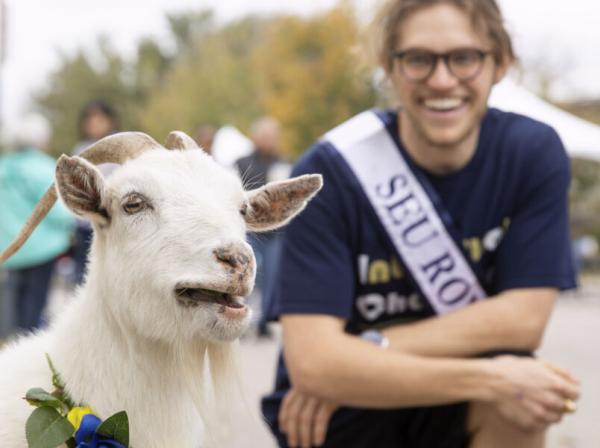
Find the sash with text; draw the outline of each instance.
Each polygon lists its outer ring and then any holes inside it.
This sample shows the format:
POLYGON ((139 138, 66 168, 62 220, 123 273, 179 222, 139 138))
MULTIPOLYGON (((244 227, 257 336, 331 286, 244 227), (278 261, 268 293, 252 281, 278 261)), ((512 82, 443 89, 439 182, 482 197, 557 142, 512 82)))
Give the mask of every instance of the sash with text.
POLYGON ((437 314, 444 314, 461 308, 478 300, 484 299, 486 295, 469 263, 444 225, 429 197, 404 159, 399 149, 382 122, 373 111, 367 111, 356 116, 325 134, 324 139, 332 144, 346 161, 358 180, 403 263, 437 314))

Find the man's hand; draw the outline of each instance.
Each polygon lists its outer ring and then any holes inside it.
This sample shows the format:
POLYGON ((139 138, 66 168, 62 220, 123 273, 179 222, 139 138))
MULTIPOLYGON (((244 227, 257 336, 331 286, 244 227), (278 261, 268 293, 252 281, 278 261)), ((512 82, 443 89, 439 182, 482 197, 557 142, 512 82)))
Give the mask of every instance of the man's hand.
POLYGON ((286 435, 289 447, 310 448, 314 446, 320 446, 324 443, 330 418, 339 405, 304 394, 293 388, 284 396, 279 414, 279 429, 286 435))
POLYGON ((540 430, 552 424, 559 422, 565 412, 569 412, 579 394, 579 383, 570 373, 563 369, 535 359, 510 356, 500 356, 492 360, 494 367, 501 374, 501 379, 496 388, 497 396, 496 404, 498 412, 504 417, 526 430, 540 430))

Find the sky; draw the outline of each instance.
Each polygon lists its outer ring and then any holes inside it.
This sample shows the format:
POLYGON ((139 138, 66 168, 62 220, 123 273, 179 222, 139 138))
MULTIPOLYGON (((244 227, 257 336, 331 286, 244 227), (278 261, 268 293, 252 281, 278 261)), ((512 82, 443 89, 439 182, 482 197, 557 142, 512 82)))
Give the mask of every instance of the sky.
MULTIPOLYGON (((168 29, 165 13, 209 8, 214 10, 219 21, 224 22, 252 13, 269 14, 288 12, 306 15, 320 12, 336 4, 338 0, 103 0, 99 1, 81 0, 4 0, 7 12, 5 38, 6 57, 0 71, 0 116, 3 125, 8 126, 29 109, 31 94, 43 87, 48 74, 58 67, 61 54, 71 54, 80 48, 93 48, 99 34, 108 35, 114 48, 126 56, 131 55, 140 36, 151 36, 163 40, 167 39, 168 29)), ((558 75, 552 94, 558 99, 600 98, 600 25, 600 0, 498 0, 524 66, 549 67, 549 71, 558 75)), ((353 0, 363 17, 368 17, 378 0, 353 0)))

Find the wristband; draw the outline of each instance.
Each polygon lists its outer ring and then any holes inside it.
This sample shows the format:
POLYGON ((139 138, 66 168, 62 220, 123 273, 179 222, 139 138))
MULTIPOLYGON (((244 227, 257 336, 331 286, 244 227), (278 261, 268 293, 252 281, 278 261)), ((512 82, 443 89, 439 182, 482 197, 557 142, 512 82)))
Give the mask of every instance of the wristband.
POLYGON ((380 331, 374 329, 370 329, 361 333, 360 336, 362 339, 370 342, 375 344, 384 349, 387 349, 389 346, 389 339, 383 335, 380 331))

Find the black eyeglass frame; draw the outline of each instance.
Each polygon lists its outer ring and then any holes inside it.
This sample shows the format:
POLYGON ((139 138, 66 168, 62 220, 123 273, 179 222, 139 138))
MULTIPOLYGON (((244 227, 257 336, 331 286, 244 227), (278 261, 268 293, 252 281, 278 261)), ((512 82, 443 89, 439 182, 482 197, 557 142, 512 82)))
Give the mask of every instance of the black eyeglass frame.
POLYGON ((416 48, 412 48, 392 53, 392 58, 400 60, 400 70, 405 77, 411 81, 416 82, 423 82, 430 78, 437 68, 439 60, 443 60, 448 71, 456 78, 461 81, 468 81, 473 79, 481 73, 484 65, 483 63, 486 57, 493 54, 493 50, 485 50, 477 48, 472 48, 467 47, 463 48, 457 48, 444 53, 440 53, 416 48), (432 57, 433 57, 433 62, 429 71, 424 76, 416 78, 410 76, 406 73, 405 68, 402 63, 402 60, 405 56, 415 52, 420 52, 432 57), (471 75, 464 77, 458 76, 451 67, 450 60, 451 56, 463 51, 473 51, 479 58, 479 65, 476 71, 471 75))

